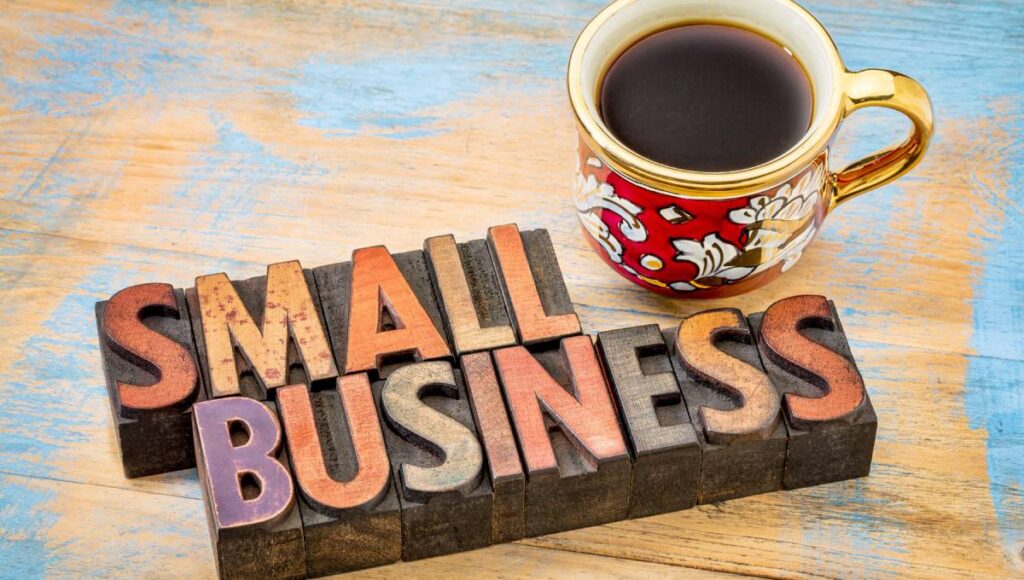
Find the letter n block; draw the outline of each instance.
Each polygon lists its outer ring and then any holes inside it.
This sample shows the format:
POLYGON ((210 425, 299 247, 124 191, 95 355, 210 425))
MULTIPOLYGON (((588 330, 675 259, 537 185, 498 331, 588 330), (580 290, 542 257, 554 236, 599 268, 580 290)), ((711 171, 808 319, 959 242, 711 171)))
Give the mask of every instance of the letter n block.
POLYGON ((877 427, 877 418, 855 362, 834 304, 822 296, 794 296, 775 303, 763 313, 750 316, 751 324, 757 334, 763 363, 775 385, 783 394, 783 407, 790 438, 788 456, 783 483, 786 490, 866 476, 870 470, 877 427))
POLYGON ((264 403, 243 397, 229 397, 198 403, 193 412, 197 465, 209 523, 219 578, 303 578, 307 574, 302 526, 287 455, 282 440, 282 433, 273 403, 264 403))
POLYGON ((696 433, 682 397, 661 329, 655 324, 602 332, 597 335, 597 345, 612 385, 634 461, 629 516, 636 518, 686 509, 696 504, 701 461, 701 452, 696 433))
POLYGON ((423 251, 413 251, 391 255, 385 247, 377 246, 353 251, 352 261, 315 268, 314 274, 323 304, 325 317, 338 364, 345 374, 366 372, 373 378, 384 378, 394 369, 408 363, 451 358, 451 353, 423 251))
POLYGON ((374 390, 380 404, 385 437, 401 505, 403 548, 403 560, 412 560, 485 547, 491 544, 492 493, 465 388, 461 378, 447 361, 430 361, 403 366, 391 372, 386 380, 375 383, 374 390))
POLYGON ((496 350, 494 355, 499 377, 511 411, 512 422, 527 470, 526 507, 526 536, 534 536, 601 524, 626 518, 628 509, 631 466, 625 442, 622 436, 610 392, 589 336, 578 335, 562 340, 560 349, 551 348, 532 354, 521 346, 496 350))
POLYGON ((322 576, 393 563, 401 558, 402 536, 400 506, 391 475, 391 469, 370 384, 365 373, 338 378, 336 389, 310 393, 304 385, 292 385, 278 390, 278 404, 299 491, 298 501, 303 524, 307 571, 310 576, 322 576))
POLYGON ((194 402, 207 399, 196 361, 196 351, 183 292, 167 284, 143 284, 121 290, 108 301, 96 303, 98 333, 109 398, 125 476, 131 478, 187 469, 195 466, 191 407, 194 402))
POLYGON ((787 449, 786 429, 780 413, 780 397, 764 370, 746 318, 736 309, 721 309, 702 312, 684 319, 674 336, 667 337, 673 351, 672 359, 685 401, 702 447, 702 465, 699 486, 699 504, 712 503, 781 489, 787 449))
POLYGON ((321 315, 321 307, 311 271, 303 270, 298 260, 268 265, 267 275, 232 283, 224 273, 197 277, 194 288, 186 291, 202 367, 211 398, 240 395, 259 400, 272 400, 274 389, 288 385, 302 383, 318 389, 329 385, 338 373, 321 315))

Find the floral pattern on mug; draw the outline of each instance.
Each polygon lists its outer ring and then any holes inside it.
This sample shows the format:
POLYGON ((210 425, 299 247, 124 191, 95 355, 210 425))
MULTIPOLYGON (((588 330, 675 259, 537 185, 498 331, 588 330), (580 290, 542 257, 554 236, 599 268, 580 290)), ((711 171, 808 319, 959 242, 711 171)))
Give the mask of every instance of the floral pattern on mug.
POLYGON ((583 229, 611 266, 628 278, 666 294, 681 296, 698 290, 703 294, 715 294, 770 272, 776 274, 789 270, 801 256, 804 249, 816 235, 825 211, 823 200, 827 187, 824 156, 795 178, 777 187, 750 195, 727 200, 690 199, 652 191, 628 181, 608 168, 583 145, 575 177, 575 205, 583 229), (672 248, 676 253, 664 256, 664 248, 672 248))

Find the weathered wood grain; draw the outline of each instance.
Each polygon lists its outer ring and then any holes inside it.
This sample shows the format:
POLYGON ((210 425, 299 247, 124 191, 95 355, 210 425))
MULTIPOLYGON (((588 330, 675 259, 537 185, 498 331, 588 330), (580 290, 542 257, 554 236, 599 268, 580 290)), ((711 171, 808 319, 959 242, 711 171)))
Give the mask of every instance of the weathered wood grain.
POLYGON ((702 450, 702 462, 698 496, 699 503, 712 503, 781 489, 787 450, 787 435, 780 408, 781 397, 764 370, 746 318, 737 309, 720 309, 697 313, 682 321, 676 329, 668 329, 666 338, 673 354, 671 358, 690 417, 694 424, 702 450))
POLYGON ((616 409, 589 336, 576 336, 562 339, 561 344, 532 354, 523 345, 494 351, 493 355, 527 474, 525 535, 534 536, 616 521, 625 518, 628 512, 631 463, 616 415, 616 409))
POLYGON ((168 284, 149 283, 130 287, 119 291, 107 301, 97 303, 95 307, 98 334, 111 411, 124 475, 129 478, 165 473, 195 467, 191 405, 207 398, 200 376, 191 326, 183 292, 168 284))
POLYGON ((789 489, 866 476, 870 471, 877 426, 877 419, 861 375, 858 370, 834 305, 824 297, 803 295, 787 298, 772 305, 762 314, 752 315, 749 320, 757 341, 763 364, 773 383, 783 395, 783 408, 789 440, 783 486, 789 489))
POLYGON ((311 576, 323 576, 393 563, 401 559, 402 537, 400 506, 391 475, 391 469, 370 384, 365 373, 338 378, 337 389, 310 393, 304 385, 292 385, 278 390, 278 405, 299 494, 298 503, 302 520, 307 574, 311 576))
MULTIPOLYGON (((1024 375, 1020 277, 1022 177, 1017 169, 1022 143, 1019 2, 806 0, 802 3, 827 25, 850 68, 881 66, 921 79, 935 100, 940 131, 927 158, 909 178, 845 205, 829 218, 814 244, 783 278, 758 292, 709 304, 664 300, 634 288, 602 265, 579 234, 570 201, 575 131, 564 101, 564 60, 572 41, 597 4, 560 0, 544 3, 401 1, 343 3, 182 3, 34 0, 0 8, 0 321, 5 333, 0 343, 0 472, 3 507, 0 547, 11 575, 135 576, 173 571, 196 578, 214 570, 197 483, 190 472, 126 480, 123 476, 95 343, 93 304, 126 287, 155 279, 187 288, 198 273, 226 271, 239 280, 263 274, 267 264, 298 257, 308 266, 345 261, 352 249, 383 241, 396 251, 417 249, 428 236, 452 232, 460 239, 478 239, 487 225, 505 223, 548 229, 584 330, 594 332, 656 322, 666 326, 707 307, 735 307, 754 313, 791 294, 825 294, 835 301, 881 422, 871 477, 539 538, 522 544, 386 567, 370 575, 405 573, 520 576, 637 575, 691 576, 696 568, 759 576, 1012 577, 1022 574, 1024 439, 1019 383, 1024 375)), ((837 139, 837 159, 866 153, 903 132, 894 116, 851 117, 837 139)))
POLYGON ((351 262, 322 266, 314 270, 335 355, 345 373, 369 372, 371 376, 384 378, 394 368, 410 362, 449 358, 451 354, 425 260, 422 251, 403 252, 393 256, 382 246, 354 250, 351 262))
POLYGON ((212 399, 240 394, 259 400, 273 398, 272 389, 301 381, 314 389, 339 375, 321 316, 321 308, 311 270, 303 270, 298 260, 268 265, 267 275, 233 283, 224 273, 198 276, 194 288, 185 290, 202 371, 212 399))
POLYGON ((387 379, 374 384, 374 393, 380 407, 385 438, 401 506, 403 560, 414 560, 490 546, 493 496, 464 383, 447 361, 433 361, 407 365, 392 372, 387 379))
POLYGON ((629 510, 629 517, 643 517, 690 508, 697 503, 699 477, 701 469, 701 448, 675 376, 666 343, 658 324, 604 331, 597 334, 597 347, 607 372, 629 446, 633 463, 629 510))

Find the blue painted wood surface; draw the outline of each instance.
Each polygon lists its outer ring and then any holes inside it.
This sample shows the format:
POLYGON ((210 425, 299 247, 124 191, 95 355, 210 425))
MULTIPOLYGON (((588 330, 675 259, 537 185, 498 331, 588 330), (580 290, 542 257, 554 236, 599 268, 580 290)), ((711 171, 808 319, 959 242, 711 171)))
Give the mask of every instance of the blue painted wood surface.
MULTIPOLYGON (((937 139, 925 161, 910 177, 840 208, 805 257, 784 279, 746 296, 712 302, 670 302, 635 288, 601 265, 579 237, 569 199, 575 136, 563 89, 563 70, 574 35, 603 3, 585 0, 530 2, 403 0, 321 3, 0 0, 0 475, 0 576, 91 575, 211 575, 211 552, 194 471, 127 482, 120 473, 96 346, 92 304, 124 286, 153 280, 189 287, 194 276, 223 270, 236 278, 258 275, 269 262, 298 258, 308 267, 346 259, 353 248, 384 242, 395 250, 417 248, 426 236, 453 232, 462 239, 481 237, 487 225, 511 222, 550 229, 587 331, 651 322, 666 325, 695 310, 724 305, 755 311, 781 296, 804 292, 825 293, 837 301, 880 418, 879 443, 871 477, 535 539, 479 552, 384 568, 369 574, 690 575, 703 571, 773 576, 1019 576, 1024 574, 1024 225, 1024 6, 1018 1, 810 0, 805 3, 829 28, 850 68, 886 67, 910 74, 926 85, 936 105, 937 139)), ((858 113, 843 129, 840 151, 848 159, 892 140, 906 128, 896 115, 858 113)))

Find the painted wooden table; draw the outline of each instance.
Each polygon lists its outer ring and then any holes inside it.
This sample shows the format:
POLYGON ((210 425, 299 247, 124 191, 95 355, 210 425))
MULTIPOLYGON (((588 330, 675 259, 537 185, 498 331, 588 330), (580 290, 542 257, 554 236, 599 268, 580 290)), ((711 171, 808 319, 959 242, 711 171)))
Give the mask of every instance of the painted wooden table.
MULTIPOLYGON (((384 242, 393 250, 417 249, 426 236, 453 232, 462 239, 481 238, 487 225, 511 222, 550 229, 586 331, 653 322, 669 325, 688 313, 713 306, 737 306, 750 313, 783 296, 823 292, 837 302, 880 418, 873 474, 867 479, 761 496, 370 571, 366 575, 691 576, 730 573, 763 576, 1023 576, 1024 565, 1024 218, 1024 6, 1019 1, 815 0, 806 2, 831 30, 850 68, 887 67, 915 76, 931 91, 939 129, 933 151, 911 177, 841 207, 799 264, 785 278, 753 294, 715 302, 669 302, 622 281, 583 244, 569 199, 576 139, 563 89, 563 70, 573 37, 601 3, 584 0, 515 1, 471 0, 452 7, 444 0, 230 2, 3 0, 0 14, 0 575, 211 576, 212 554, 195 471, 129 481, 121 474, 95 337, 93 303, 128 285, 155 280, 188 287, 196 275, 226 270, 234 279, 259 275, 267 263, 299 258, 307 267, 344 260, 354 248, 384 242)), ((875 112, 846 125, 841 148, 849 158, 883 143, 906 129, 898 117, 875 112)))

